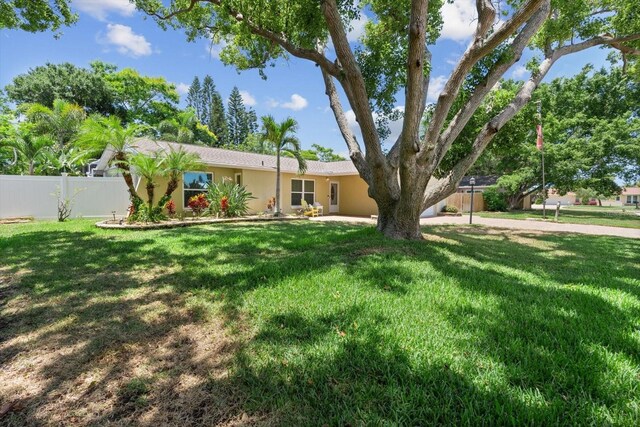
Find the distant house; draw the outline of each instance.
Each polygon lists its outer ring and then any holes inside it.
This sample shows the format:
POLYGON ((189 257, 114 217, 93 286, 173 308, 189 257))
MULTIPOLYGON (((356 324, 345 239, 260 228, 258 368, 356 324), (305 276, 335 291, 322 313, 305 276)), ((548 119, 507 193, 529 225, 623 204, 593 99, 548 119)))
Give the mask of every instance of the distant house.
POLYGON ((635 206, 640 203, 640 187, 625 187, 619 196, 614 197, 609 199, 602 199, 601 201, 603 206, 635 206))
MULTIPOLYGON (((268 200, 275 196, 276 168, 276 156, 263 154, 244 152, 194 145, 176 143, 139 138, 134 145, 136 151, 149 154, 172 147, 176 149, 181 146, 185 151, 197 154, 204 165, 203 170, 185 172, 178 188, 172 197, 179 211, 188 211, 187 202, 189 197, 206 191, 206 187, 209 182, 220 182, 226 178, 244 186, 256 198, 249 202, 249 213, 262 212, 266 210, 268 200)), ((297 175, 297 160, 287 157, 281 157, 281 208, 284 213, 291 213, 300 208, 304 199, 309 205, 317 204, 322 205, 324 213, 354 216, 368 216, 377 214, 377 205, 368 195, 368 186, 360 176, 351 161, 326 162, 314 161, 307 161, 308 169, 304 175, 297 175)), ((103 154, 96 167, 99 174, 110 175, 108 164, 111 154, 108 148, 103 154)), ((422 217, 435 216, 445 204, 444 201, 425 210, 422 217)), ((144 193, 144 179, 138 178, 136 182, 139 193, 144 193)), ((159 177, 156 182, 158 188, 164 188, 167 182, 167 178, 159 177)))
MULTIPOLYGON (((473 178, 475 179, 474 192, 483 192, 486 188, 497 184, 498 176, 492 175, 486 176, 473 176, 473 178)), ((471 186, 470 181, 472 176, 466 176, 461 180, 457 193, 471 193, 471 186)))
POLYGON ((575 193, 571 192, 567 192, 566 194, 562 194, 558 193, 555 189, 552 188, 548 190, 546 204, 549 205, 556 205, 559 201, 561 205, 573 205, 580 202, 577 198, 575 193))

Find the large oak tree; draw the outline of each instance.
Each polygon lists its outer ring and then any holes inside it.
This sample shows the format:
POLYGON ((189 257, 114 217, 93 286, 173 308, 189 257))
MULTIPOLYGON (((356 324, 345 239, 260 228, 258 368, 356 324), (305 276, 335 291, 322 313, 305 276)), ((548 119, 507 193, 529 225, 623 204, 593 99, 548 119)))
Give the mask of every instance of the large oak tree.
POLYGON ((436 42, 442 23, 440 12, 442 0, 174 0, 167 2, 155 0, 135 0, 136 6, 155 18, 162 27, 184 28, 190 41, 201 36, 227 42, 220 58, 242 69, 255 68, 260 70, 289 55, 314 62, 322 75, 330 105, 353 162, 378 206, 378 229, 392 238, 420 239, 419 217, 422 210, 454 192, 459 181, 479 157, 495 135, 530 99, 533 92, 554 64, 562 57, 596 46, 608 46, 629 55, 638 54, 640 31, 636 0, 508 0, 504 2, 476 0, 478 18, 474 36, 452 72, 431 112, 426 130, 421 132, 421 120, 425 110, 431 63, 430 45, 436 42), (426 188, 430 178, 491 89, 511 66, 518 61, 528 46, 540 55, 531 76, 503 109, 490 118, 480 129, 468 154, 455 163, 436 185, 426 188), (388 153, 381 146, 383 120, 394 112, 395 102, 404 104, 402 132, 388 153), (371 18, 358 45, 350 44, 347 34, 352 25, 365 12, 371 18), (342 89, 361 129, 362 146, 349 127, 338 88, 342 89), (456 102, 472 71, 480 75, 468 89, 464 102, 456 102), (403 100, 395 99, 400 90, 403 100), (497 20, 499 6, 502 19, 497 20))

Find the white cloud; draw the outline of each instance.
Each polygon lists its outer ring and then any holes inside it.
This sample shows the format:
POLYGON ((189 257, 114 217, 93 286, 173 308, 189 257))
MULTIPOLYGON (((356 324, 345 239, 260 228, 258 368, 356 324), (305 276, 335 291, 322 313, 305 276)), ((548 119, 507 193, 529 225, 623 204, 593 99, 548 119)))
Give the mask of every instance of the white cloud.
POLYGON ((227 46, 227 42, 223 40, 219 43, 214 43, 210 42, 205 45, 205 50, 210 57, 214 59, 220 59, 220 55, 223 49, 227 46))
POLYGON ((519 65, 513 70, 512 74, 511 74, 513 78, 517 79, 521 79, 530 72, 524 67, 526 66, 519 65))
POLYGON ((440 38, 449 39, 456 41, 464 41, 474 35, 476 27, 477 13, 475 1, 471 0, 457 0, 453 3, 445 2, 442 8, 443 27, 440 38))
POLYGON ((131 27, 119 24, 107 24, 107 33, 102 41, 103 43, 116 46, 118 52, 132 57, 147 56, 151 54, 152 52, 151 44, 146 40, 144 36, 134 33, 131 27))
POLYGON ((269 103, 272 107, 278 106, 282 108, 289 109, 296 111, 302 110, 308 106, 308 102, 305 98, 298 94, 293 93, 295 94, 291 95, 290 101, 282 103, 279 103, 273 100, 270 100, 269 103))
POLYGON ((357 42, 364 33, 365 31, 365 25, 368 21, 367 16, 362 12, 359 19, 351 22, 352 28, 347 34, 347 38, 349 42, 357 42))
POLYGON ((184 95, 188 93, 190 87, 191 86, 181 82, 176 84, 176 90, 180 95, 184 95))
MULTIPOLYGON (((388 123, 390 133, 389 137, 382 142, 386 143, 392 143, 396 141, 402 130, 403 121, 403 117, 401 117, 397 120, 388 123)), ((348 124, 352 132, 356 135, 361 142, 362 140, 362 134, 358 123, 356 120, 355 114, 352 109, 345 112, 345 116, 348 124)), ((393 109, 397 111, 404 112, 404 106, 398 106, 393 109)), ((376 116, 374 112, 374 120, 376 116)))
POLYGON ((240 91, 239 91, 242 98, 243 102, 246 106, 255 106, 256 104, 256 99, 247 91, 242 90, 240 91))
POLYGON ((442 91, 448 79, 445 75, 442 75, 431 78, 429 85, 427 96, 427 102, 435 102, 442 91))
POLYGON ((135 6, 127 0, 73 0, 72 5, 76 7, 79 11, 83 12, 101 21, 106 21, 107 17, 110 13, 116 13, 122 16, 132 16, 135 11, 135 6))

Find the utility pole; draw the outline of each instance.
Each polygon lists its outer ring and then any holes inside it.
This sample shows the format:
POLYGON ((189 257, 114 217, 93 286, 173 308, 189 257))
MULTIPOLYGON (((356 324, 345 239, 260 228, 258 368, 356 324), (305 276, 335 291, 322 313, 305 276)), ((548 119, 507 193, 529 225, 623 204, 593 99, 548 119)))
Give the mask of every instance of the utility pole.
POLYGON ((545 174, 544 151, 544 145, 542 133, 542 115, 541 102, 540 100, 536 102, 537 106, 538 126, 538 147, 541 152, 542 183, 543 199, 543 219, 546 219, 546 191, 545 174))

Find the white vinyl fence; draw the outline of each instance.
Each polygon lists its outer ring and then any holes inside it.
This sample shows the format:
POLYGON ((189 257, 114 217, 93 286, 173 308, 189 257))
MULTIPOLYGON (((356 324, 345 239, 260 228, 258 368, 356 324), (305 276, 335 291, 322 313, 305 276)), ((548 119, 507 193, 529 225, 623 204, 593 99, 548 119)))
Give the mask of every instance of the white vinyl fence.
POLYGON ((99 177, 39 176, 0 175, 0 218, 30 216, 40 219, 48 219, 57 218, 57 201, 56 192, 61 193, 61 199, 68 199, 72 201, 71 217, 110 217, 115 210, 117 217, 125 216, 129 201, 127 188, 122 177, 103 178, 99 177))

